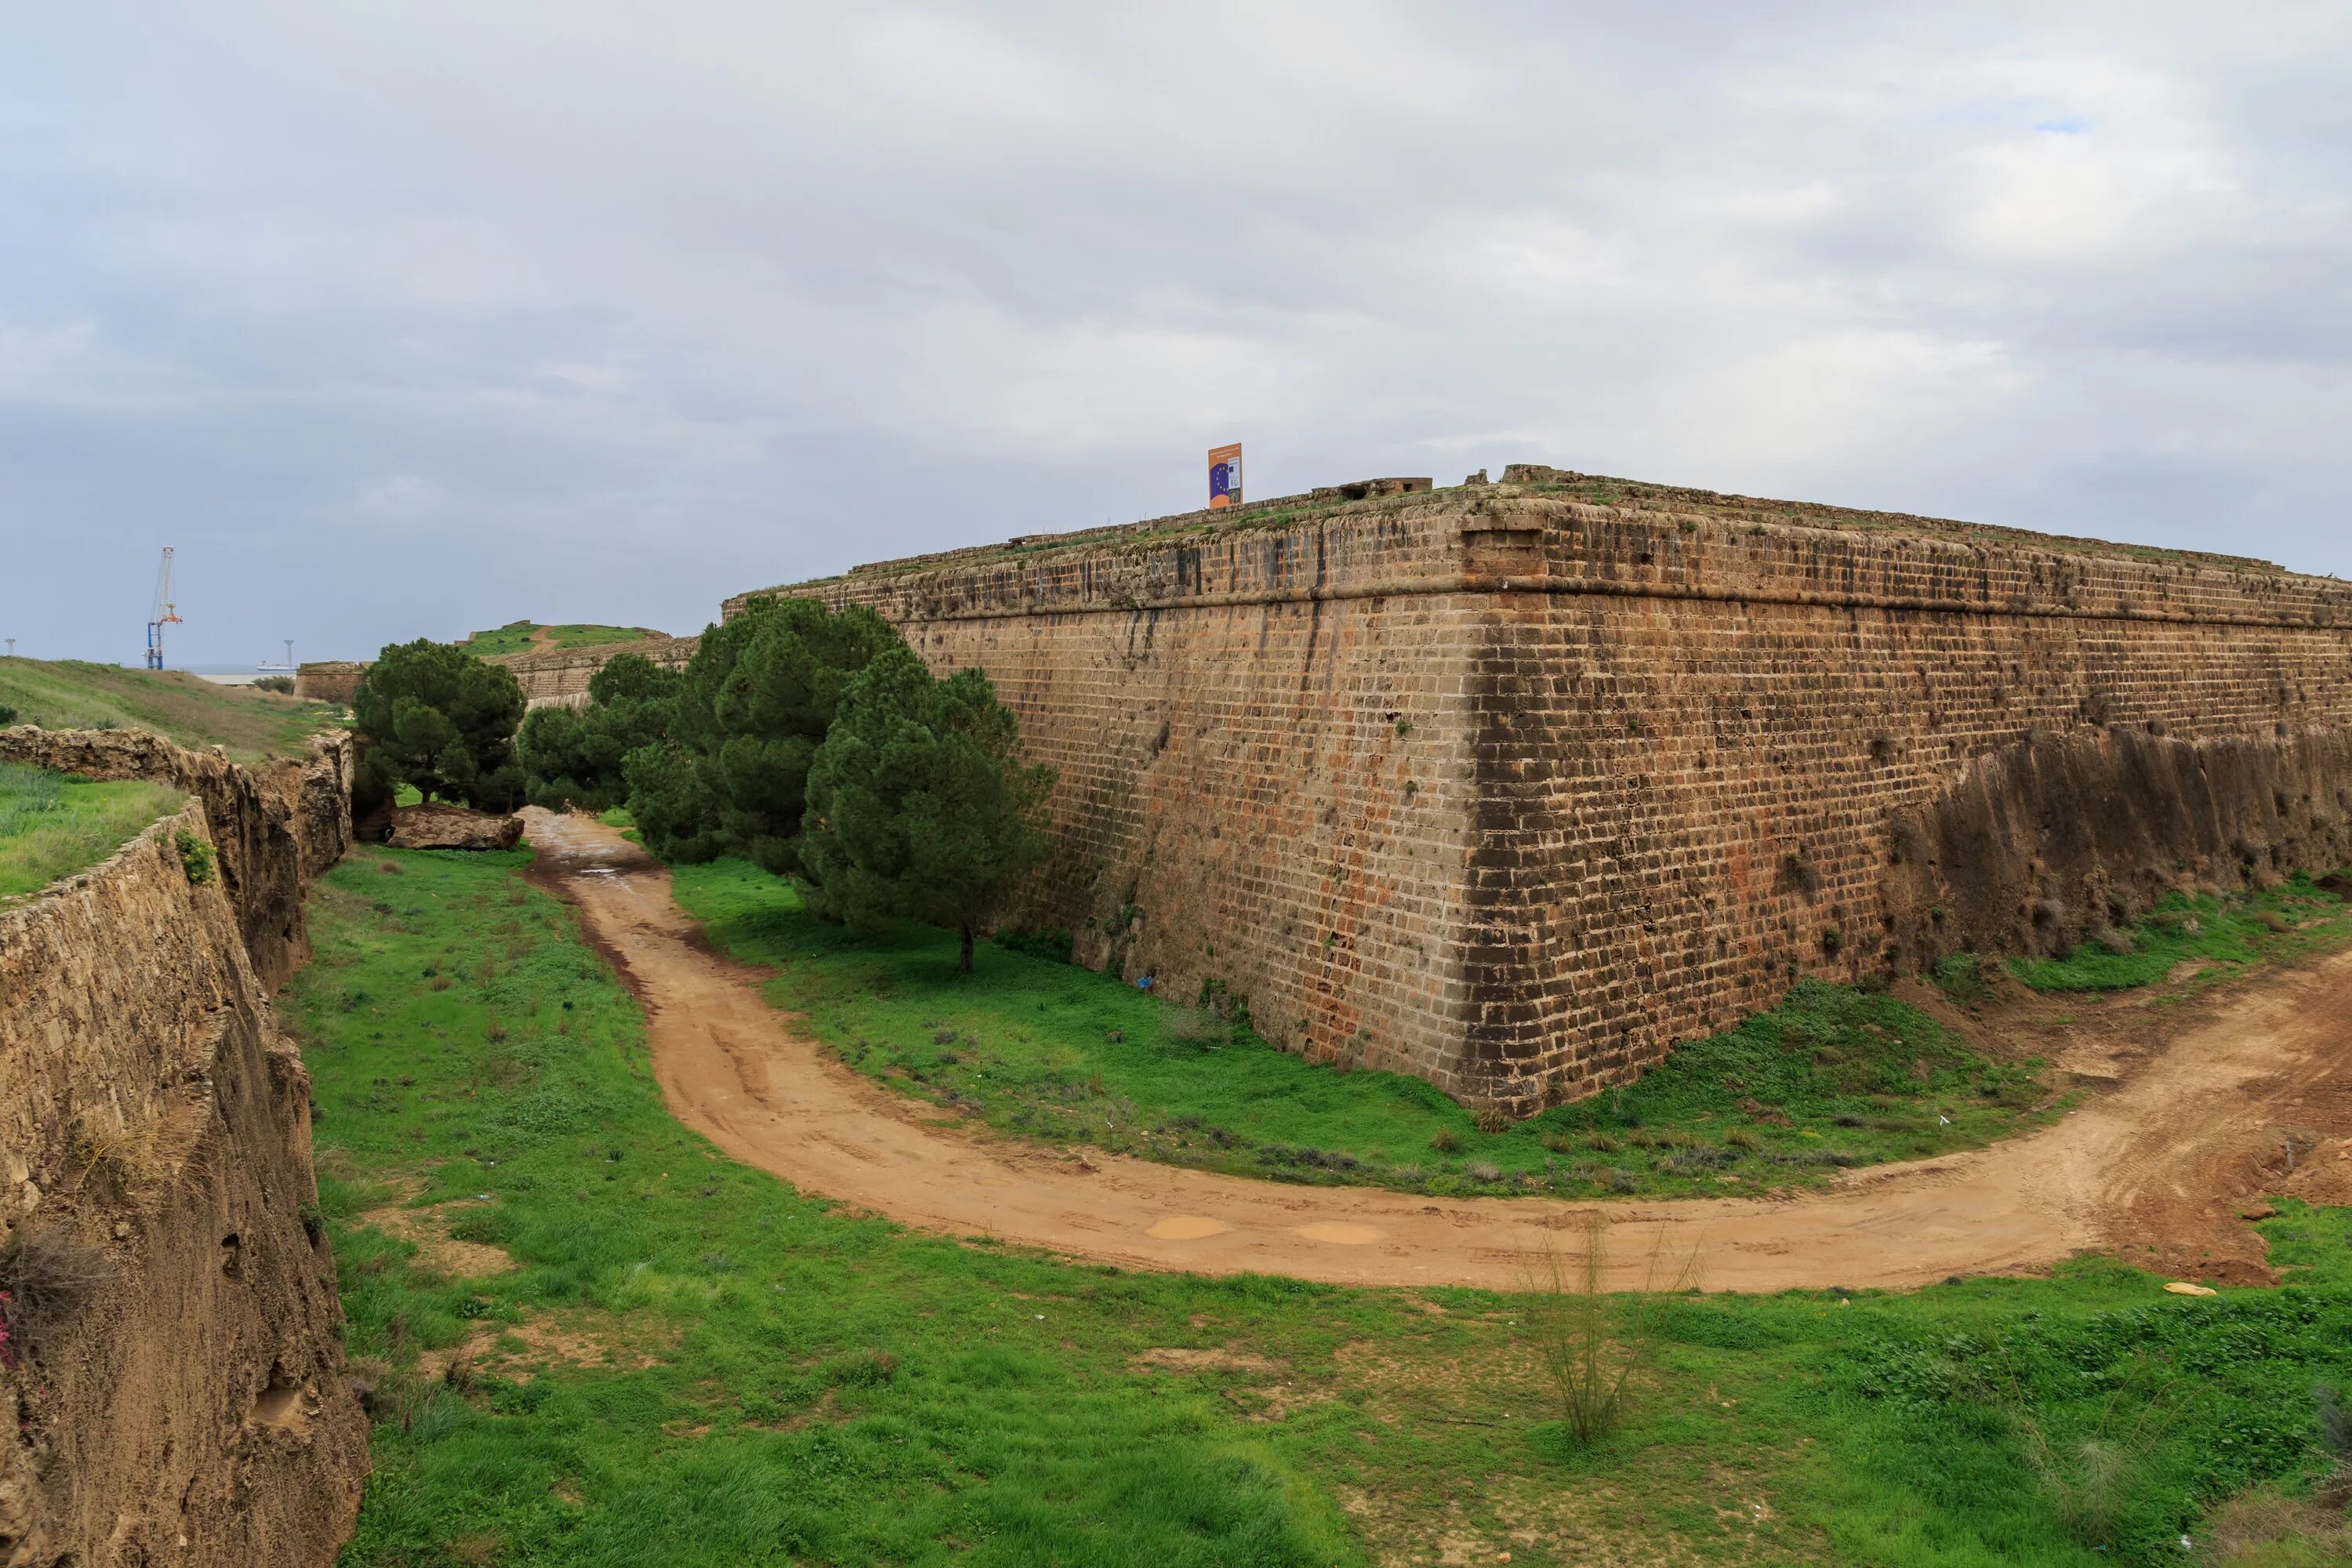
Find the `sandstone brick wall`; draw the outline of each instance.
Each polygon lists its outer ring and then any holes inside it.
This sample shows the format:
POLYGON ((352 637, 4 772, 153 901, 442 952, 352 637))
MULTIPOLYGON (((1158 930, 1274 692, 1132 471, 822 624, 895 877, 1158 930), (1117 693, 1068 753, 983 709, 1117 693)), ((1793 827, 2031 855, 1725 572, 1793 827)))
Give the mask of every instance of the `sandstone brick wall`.
POLYGON ((23 725, 0 732, 0 760, 105 780, 142 779, 169 784, 204 799, 218 846, 223 885, 239 922, 245 945, 265 987, 273 990, 309 955, 300 913, 303 891, 310 879, 338 860, 352 842, 349 805, 356 743, 347 731, 314 736, 299 759, 275 759, 250 768, 233 763, 217 747, 194 752, 152 732, 138 731, 47 731, 23 725))
POLYGON ((123 731, 42 736, 21 729, 5 736, 9 760, 90 762, 105 776, 128 776, 141 756, 194 797, 99 867, 0 909, 0 1246, 35 1233, 68 1237, 104 1255, 111 1276, 67 1329, 29 1354, 21 1344, 1 1358, 0 1562, 208 1565, 327 1564, 350 1531, 367 1467, 367 1426, 342 1375, 332 1257, 302 1216, 312 1198, 308 1078, 295 1047, 278 1034, 247 932, 267 962, 291 963, 301 944, 274 906, 283 885, 318 871, 349 833, 347 749, 334 742, 278 779, 236 783, 197 754, 123 731), (184 831, 212 841, 218 872, 241 860, 239 878, 191 882, 174 839, 184 831), (215 817, 215 799, 257 821, 215 817))
POLYGON ((1244 995, 1269 1037, 1313 1056, 1417 1072, 1456 1094, 1528 1109, 1629 1076, 1670 1047, 1773 1001, 1799 972, 1848 977, 1956 949, 2059 948, 2182 880, 2239 880, 2348 860, 2347 737, 2352 731, 2352 589, 2252 563, 1628 485, 1535 470, 1532 481, 1333 504, 1297 497, 1214 520, 1187 517, 890 563, 788 590, 875 605, 939 668, 978 665, 1021 716, 1031 754, 1057 767, 1058 859, 1024 895, 1015 919, 1075 927, 1081 955, 1185 996, 1219 984, 1244 995))
MULTIPOLYGON (((609 658, 622 653, 639 654, 664 668, 683 668, 699 640, 696 637, 672 637, 656 636, 633 642, 600 644, 576 648, 541 647, 511 654, 488 656, 488 662, 504 665, 515 674, 530 707, 554 705, 580 707, 587 705, 589 681, 609 658)), ((350 704, 369 667, 364 663, 335 661, 302 665, 297 673, 295 696, 350 704)))
POLYGON ((367 667, 364 663, 348 661, 315 661, 301 664, 297 668, 293 695, 301 699, 351 704, 367 667))
POLYGON ((661 668, 679 669, 686 666, 699 638, 659 637, 631 643, 603 644, 570 649, 547 648, 492 657, 488 661, 504 665, 514 672, 530 707, 554 705, 583 707, 587 704, 590 680, 607 660, 622 653, 634 653, 646 658, 661 668))

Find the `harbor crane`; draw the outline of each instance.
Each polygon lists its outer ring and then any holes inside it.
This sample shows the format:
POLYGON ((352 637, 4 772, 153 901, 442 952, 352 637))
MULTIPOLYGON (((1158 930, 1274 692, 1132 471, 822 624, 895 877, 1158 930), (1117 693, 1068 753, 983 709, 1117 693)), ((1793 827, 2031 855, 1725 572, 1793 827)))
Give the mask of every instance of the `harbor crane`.
POLYGON ((173 548, 166 545, 163 550, 153 601, 146 628, 145 668, 153 670, 163 669, 163 626, 183 622, 171 599, 173 548))

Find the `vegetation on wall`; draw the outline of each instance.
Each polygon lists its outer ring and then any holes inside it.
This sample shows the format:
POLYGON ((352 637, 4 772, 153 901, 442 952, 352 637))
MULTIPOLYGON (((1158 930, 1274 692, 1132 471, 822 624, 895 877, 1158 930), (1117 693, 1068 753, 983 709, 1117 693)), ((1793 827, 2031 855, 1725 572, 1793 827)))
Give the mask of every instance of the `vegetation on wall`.
POLYGON ((511 810, 522 802, 527 778, 513 759, 513 740, 527 704, 513 673, 447 645, 419 639, 383 648, 353 696, 354 718, 367 745, 354 793, 354 810, 362 813, 390 798, 400 785, 413 787, 426 800, 437 799, 495 811, 511 810))
POLYGON ((487 658, 526 652, 538 648, 570 649, 637 641, 660 635, 644 628, 631 628, 593 624, 545 625, 524 618, 490 629, 474 632, 458 646, 469 653, 487 658))

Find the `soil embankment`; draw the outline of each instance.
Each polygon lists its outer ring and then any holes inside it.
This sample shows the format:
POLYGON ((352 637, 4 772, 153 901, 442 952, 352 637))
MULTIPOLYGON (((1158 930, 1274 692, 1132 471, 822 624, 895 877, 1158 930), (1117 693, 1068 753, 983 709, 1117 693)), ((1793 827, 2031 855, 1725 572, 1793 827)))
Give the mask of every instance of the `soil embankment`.
POLYGON ((349 843, 350 742, 320 740, 307 759, 253 771, 136 732, 17 731, 0 735, 0 758, 113 778, 166 779, 196 797, 102 863, 0 912, 0 1245, 16 1283, 37 1256, 51 1289, 37 1318, 16 1308, 0 1359, 0 1563, 284 1567, 331 1562, 352 1523, 367 1464, 367 1426, 341 1371, 333 1262, 316 1221, 309 1134, 310 1083, 297 1050, 276 1029, 268 991, 304 954, 300 891, 349 843))
MULTIPOLYGON (((804 1188, 928 1230, 992 1237, 1126 1266, 1216 1273, 1262 1271, 1347 1284, 1525 1287, 1544 1268, 1549 1249, 1575 1249, 1589 1203, 1433 1198, 1377 1189, 1285 1186, 1096 1153, 1083 1160, 972 1133, 863 1080, 762 1000, 757 972, 716 956, 670 897, 667 870, 593 818, 527 812, 540 876, 581 909, 587 929, 645 1005, 656 1070, 671 1111, 730 1153, 804 1188)), ((2109 1035, 2095 1043, 2115 1086, 2045 1131, 1983 1151, 1851 1173, 1832 1188, 1783 1198, 1609 1205, 1612 1288, 1676 1284, 1689 1269, 1707 1289, 1918 1286, 1958 1274, 2030 1271, 2093 1247, 2126 1252, 2147 1266, 2234 1280, 2267 1278, 2260 1243, 2235 1211, 2325 1140, 2352 1133, 2352 951, 2267 981, 2120 1045, 2109 1035)))

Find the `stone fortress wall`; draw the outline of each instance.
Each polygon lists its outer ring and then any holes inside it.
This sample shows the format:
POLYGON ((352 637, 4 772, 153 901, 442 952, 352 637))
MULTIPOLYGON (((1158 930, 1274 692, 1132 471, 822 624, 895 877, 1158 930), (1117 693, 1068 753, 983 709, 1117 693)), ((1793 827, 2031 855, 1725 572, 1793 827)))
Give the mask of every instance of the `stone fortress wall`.
MULTIPOLYGON (((635 642, 598 644, 574 648, 535 648, 519 653, 488 656, 488 662, 504 665, 514 672, 530 708, 553 705, 582 707, 587 705, 589 681, 606 660, 620 653, 637 653, 664 668, 683 668, 699 640, 696 637, 676 637, 656 635, 635 642)), ((294 696, 350 704, 367 668, 365 662, 321 661, 299 667, 294 696)))
POLYGON ((654 637, 637 642, 593 645, 571 649, 550 648, 489 658, 488 662, 503 664, 514 672, 530 707, 551 706, 585 707, 589 700, 589 681, 606 661, 619 654, 633 653, 646 658, 658 668, 682 670, 698 643, 698 637, 654 637))
POLYGON ((351 1530, 368 1466, 367 1424, 343 1371, 333 1264, 312 1206, 309 1080, 297 1048, 274 1025, 268 995, 304 955, 301 889, 349 847, 352 742, 341 734, 314 742, 309 757, 248 770, 138 731, 42 731, 25 726, 0 732, 0 759, 108 777, 171 782, 193 797, 100 865, 0 909, 0 1242, 60 1235, 104 1255, 110 1277, 55 1339, 0 1357, 0 1562, 324 1567, 351 1530), (211 846, 214 874, 192 879, 177 842, 184 832, 211 846))
POLYGON ((884 563, 778 591, 875 606, 939 669, 979 666, 1020 716, 1028 753, 1056 767, 1057 859, 1032 883, 1013 918, 1075 931, 1079 956, 1181 997, 1241 995, 1269 1038, 1317 1058, 1419 1073, 1458 1097, 1526 1111, 1629 1079, 1669 1048, 1772 1003, 1801 973, 1850 980, 1958 951, 2057 951, 2137 913, 2170 886, 2241 883, 2352 861, 2352 587, 2248 561, 1631 483, 1522 465, 1496 483, 1401 494, 1353 489, 884 563))

